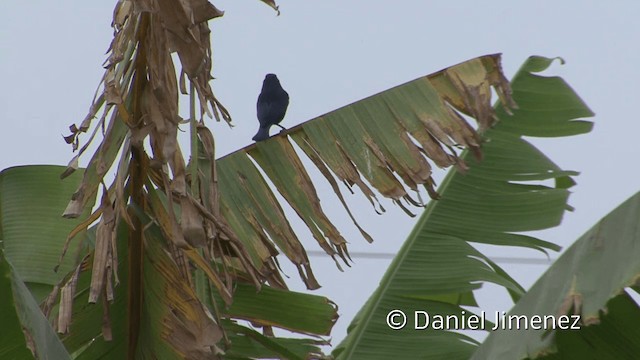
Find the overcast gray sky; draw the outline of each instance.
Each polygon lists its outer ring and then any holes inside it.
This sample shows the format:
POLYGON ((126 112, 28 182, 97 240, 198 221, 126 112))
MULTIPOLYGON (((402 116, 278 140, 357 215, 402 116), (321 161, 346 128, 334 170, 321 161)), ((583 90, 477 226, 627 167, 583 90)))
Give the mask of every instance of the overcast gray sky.
MULTIPOLYGON (((563 168, 581 171, 569 202, 577 209, 566 215, 561 227, 542 232, 542 238, 566 246, 638 189, 638 86, 640 82, 640 27, 637 21, 640 5, 637 1, 616 1, 614 5, 599 1, 549 1, 523 2, 497 1, 302 1, 280 0, 281 17, 257 0, 213 2, 227 14, 211 22, 214 60, 214 92, 232 114, 235 126, 232 130, 222 123, 209 123, 216 137, 219 156, 247 145, 256 130, 255 103, 265 73, 276 72, 292 100, 283 125, 291 126, 396 85, 480 55, 503 52, 503 68, 509 79, 529 55, 562 56, 568 63, 562 67, 556 62, 546 74, 561 75, 596 113, 594 131, 577 137, 532 141, 563 168)), ((110 25, 114 1, 4 1, 0 5, 0 117, 5 125, 0 135, 0 170, 11 166, 29 164, 66 164, 72 155, 60 134, 67 134, 68 125, 82 121, 103 71, 101 67, 112 35, 110 25)), ((348 323, 378 282, 390 260, 360 259, 342 274, 324 257, 312 257, 313 268, 323 288, 316 292, 339 303, 341 317, 333 332, 334 345, 344 336, 348 323)), ((368 245, 349 223, 334 215, 353 251, 395 253, 415 222, 387 203, 388 214, 377 217, 368 204, 353 196, 362 225, 376 238, 374 244, 368 245)), ((529 287, 547 266, 502 264, 524 287, 529 287)), ((508 309, 509 302, 504 291, 489 286, 480 292, 480 302, 489 311, 508 309)), ((486 250, 490 255, 542 257, 536 252, 502 248, 486 250)), ((329 215, 339 214, 338 203, 322 202, 329 215)), ((292 288, 303 289, 295 272, 288 267, 292 288)), ((310 237, 303 240, 310 250, 317 250, 310 237)), ((327 186, 318 191, 331 191, 327 186)))

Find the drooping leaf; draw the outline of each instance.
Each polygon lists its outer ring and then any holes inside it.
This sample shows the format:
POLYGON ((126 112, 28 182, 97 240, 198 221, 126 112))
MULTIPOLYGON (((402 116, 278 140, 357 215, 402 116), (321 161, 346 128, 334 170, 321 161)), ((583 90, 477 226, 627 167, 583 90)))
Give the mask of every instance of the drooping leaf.
POLYGON ((312 358, 321 358, 322 353, 318 346, 328 344, 324 341, 305 338, 294 338, 268 337, 263 335, 252 329, 236 324, 224 322, 224 327, 230 331, 229 340, 232 346, 226 352, 225 359, 240 359, 244 360, 259 359, 266 359, 283 357, 289 360, 302 360, 312 358))
POLYGON ((337 306, 326 298, 320 296, 277 289, 265 286, 258 292, 252 287, 246 284, 238 284, 234 294, 237 298, 232 305, 222 311, 225 315, 231 318, 247 320, 262 325, 273 326, 297 332, 318 335, 328 335, 337 318, 337 306))
MULTIPOLYGON (((561 316, 580 316, 579 330, 551 328, 552 324, 548 323, 549 331, 526 329, 516 331, 500 330, 493 332, 477 350, 472 359, 511 359, 515 358, 548 359, 568 359, 581 358, 604 359, 634 359, 640 351, 640 307, 627 293, 633 285, 638 292, 637 282, 640 275, 640 249, 637 245, 640 240, 640 228, 637 224, 640 217, 640 192, 607 215, 563 253, 511 310, 509 314, 523 315, 527 317, 551 315, 557 320, 561 316)), ((571 320, 565 327, 573 325, 571 320)))
MULTIPOLYGON (((108 354, 121 358, 125 358, 127 340, 125 330, 127 318, 126 306, 127 302, 126 291, 128 280, 126 272, 120 272, 120 280, 118 285, 113 287, 113 301, 107 301, 105 292, 97 300, 96 304, 88 302, 91 279, 91 274, 88 270, 92 268, 93 257, 89 255, 86 265, 81 267, 78 278, 75 292, 72 298, 72 314, 68 333, 61 335, 65 347, 73 354, 75 359, 93 359, 103 357, 108 354), (105 335, 110 336, 111 341, 105 340, 105 335)), ((126 262, 126 237, 122 236, 118 242, 118 266, 121 270, 126 262)), ((96 240, 96 227, 87 230, 87 237, 85 241, 92 247, 96 240)), ((122 229, 118 230, 120 235, 126 234, 122 229)))
POLYGON ((274 0, 260 0, 264 3, 273 9, 277 12, 277 15, 280 15, 279 7, 274 0))
MULTIPOLYGON (((460 320, 473 314, 462 306, 477 306, 472 292, 488 281, 504 286, 516 300, 524 293, 523 289, 501 269, 469 244, 474 243, 527 247, 540 250, 560 248, 555 245, 517 232, 543 229, 558 225, 567 206, 568 184, 572 183, 570 176, 577 173, 560 169, 538 150, 521 137, 530 130, 519 127, 520 119, 540 119, 545 122, 547 136, 578 134, 590 128, 586 122, 574 122, 577 117, 592 116, 591 112, 566 83, 558 78, 532 75, 533 66, 543 61, 538 57, 531 57, 512 80, 513 98, 519 108, 510 115, 497 106, 496 114, 501 121, 483 133, 483 161, 474 160, 467 151, 460 157, 470 165, 466 173, 450 171, 438 190, 441 195, 440 199, 429 203, 415 227, 387 270, 377 289, 354 319, 343 342, 332 352, 336 359, 440 358, 467 359, 475 349, 475 341, 465 335, 445 329, 414 330, 414 311, 426 311, 431 315, 452 316, 460 320), (387 314, 394 309, 403 310, 409 319, 403 330, 391 330, 385 321, 387 314), (556 179, 556 187, 551 187, 538 183, 547 179, 556 179), (577 125, 567 130, 571 121, 577 125), (548 96, 537 96, 544 91, 548 96)), ((442 76, 432 80, 437 89, 448 88, 442 76)))
POLYGON ((4 251, 0 250, 0 323, 2 327, 0 339, 0 359, 33 359, 35 355, 39 359, 72 359, 40 310, 36 301, 25 284, 21 280, 17 272, 4 255, 4 251))
MULTIPOLYGON (((298 146, 328 180, 341 201, 347 206, 337 185, 340 181, 350 187, 357 186, 376 209, 381 209, 374 189, 405 209, 401 199, 420 206, 420 202, 409 195, 409 190, 417 191, 422 184, 433 197, 437 197, 431 175, 431 162, 440 167, 456 165, 462 169, 466 166, 453 149, 453 145, 467 147, 480 157, 480 140, 476 131, 453 107, 475 119, 481 131, 495 123, 494 111, 490 103, 492 87, 504 102, 507 109, 514 106, 510 96, 511 90, 501 71, 499 55, 489 55, 473 59, 385 91, 303 123, 267 140, 240 150, 218 160, 221 213, 234 231, 256 257, 267 263, 277 246, 296 266, 310 290, 317 287, 306 253, 260 171, 261 169, 289 205, 296 211, 321 247, 332 257, 348 262, 348 252, 345 240, 321 207, 320 198, 294 146, 298 146)), ((371 242, 370 236, 358 226, 363 236, 371 242)))
MULTIPOLYGON (((555 341, 558 351, 539 356, 540 359, 571 359, 576 357, 584 359, 586 358, 603 359, 609 358, 614 359, 635 359, 640 351, 640 328, 638 324, 640 320, 640 308, 627 291, 607 301, 606 310, 601 311, 599 322, 586 327, 582 326, 579 331, 571 330, 573 319, 569 318, 568 325, 565 321, 564 326, 569 328, 568 330, 558 329, 555 334, 555 341)), ((640 289, 635 287, 636 296, 640 289)))

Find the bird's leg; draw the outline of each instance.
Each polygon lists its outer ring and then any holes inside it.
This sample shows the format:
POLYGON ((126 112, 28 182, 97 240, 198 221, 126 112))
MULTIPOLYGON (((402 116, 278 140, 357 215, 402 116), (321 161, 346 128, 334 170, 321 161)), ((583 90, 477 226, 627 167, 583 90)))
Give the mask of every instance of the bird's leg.
POLYGON ((286 128, 281 125, 276 123, 277 124, 273 124, 279 127, 283 130, 288 130, 286 128))

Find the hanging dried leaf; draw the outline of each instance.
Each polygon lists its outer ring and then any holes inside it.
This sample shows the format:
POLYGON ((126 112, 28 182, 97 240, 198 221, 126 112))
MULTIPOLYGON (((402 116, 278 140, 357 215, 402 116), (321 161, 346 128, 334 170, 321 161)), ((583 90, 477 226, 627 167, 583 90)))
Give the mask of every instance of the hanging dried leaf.
MULTIPOLYGON (((113 300, 115 286, 119 282, 117 277, 116 227, 123 220, 130 228, 129 285, 130 289, 129 354, 135 354, 140 323, 139 307, 143 300, 142 262, 145 246, 140 215, 132 215, 134 211, 140 211, 157 223, 172 244, 166 244, 167 252, 180 267, 183 280, 190 284, 190 268, 185 259, 203 269, 226 302, 231 302, 231 288, 234 277, 229 273, 222 275, 193 248, 213 249, 216 242, 226 241, 233 250, 223 262, 233 264, 233 269, 249 276, 257 286, 273 276, 259 272, 237 238, 219 218, 217 198, 192 198, 189 194, 184 157, 177 141, 178 126, 185 121, 178 115, 178 81, 171 53, 177 52, 183 69, 193 86, 194 94, 200 102, 200 115, 209 114, 217 119, 231 120, 227 111, 214 96, 210 86, 211 54, 208 21, 224 14, 206 0, 169 1, 120 0, 115 7, 113 18, 114 38, 109 47, 109 55, 104 64, 105 73, 87 115, 80 126, 73 125, 64 140, 78 151, 81 135, 94 128, 88 141, 73 158, 63 176, 67 176, 78 168, 79 158, 99 132, 104 136, 84 173, 84 179, 65 210, 64 217, 77 217, 96 196, 107 172, 115 165, 117 170, 114 184, 103 190, 101 207, 72 234, 76 234, 98 220, 89 301, 96 302, 104 297, 103 334, 107 339, 112 335, 107 302, 113 300), (153 155, 147 157, 144 145, 148 140, 153 155)), ((172 326, 178 333, 173 334, 174 346, 187 353, 195 351, 192 347, 213 346, 220 338, 219 334, 191 342, 203 317, 175 313, 181 326, 172 326)), ((69 303, 74 296, 73 282, 69 282, 63 289, 63 301, 69 303)), ((64 332, 68 329, 71 313, 66 306, 60 318, 64 332)), ((173 286, 177 300, 187 292, 187 288, 173 286)), ((217 194, 215 187, 207 192, 217 194)), ((199 187, 196 177, 194 187, 199 187)))
POLYGON ((78 278, 83 264, 79 264, 68 281, 62 288, 60 294, 60 300, 58 316, 57 327, 57 332, 63 334, 68 333, 71 322, 73 303, 73 299, 75 295, 78 278))
POLYGON ((279 6, 276 5, 275 1, 271 0, 261 0, 262 2, 266 4, 270 7, 274 9, 277 13, 278 17, 280 15, 279 6))

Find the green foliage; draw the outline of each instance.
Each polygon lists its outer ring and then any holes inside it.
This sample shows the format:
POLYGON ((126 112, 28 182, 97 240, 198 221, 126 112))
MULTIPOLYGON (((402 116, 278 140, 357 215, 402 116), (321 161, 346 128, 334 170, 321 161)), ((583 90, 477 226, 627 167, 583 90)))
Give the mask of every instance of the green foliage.
MULTIPOLYGON (((576 241, 543 275, 511 310, 509 314, 528 315, 580 315, 580 330, 552 329, 548 331, 523 330, 513 331, 501 330, 492 333, 474 355, 473 359, 508 359, 529 357, 533 359, 635 359, 640 352, 640 308, 628 294, 640 276, 640 229, 637 225, 640 217, 640 192, 626 201, 606 216, 576 241)), ((632 289, 639 290, 637 285, 632 289)))
POLYGON ((483 161, 476 162, 467 152, 461 157, 470 164, 467 173, 450 171, 438 190, 442 198, 430 202, 418 222, 387 270, 379 286, 350 325, 348 335, 333 353, 336 359, 442 358, 467 359, 475 349, 475 341, 457 332, 430 328, 418 331, 413 329, 414 311, 423 310, 430 314, 457 316, 462 322, 463 306, 476 306, 472 291, 488 281, 504 286, 516 301, 524 293, 523 289, 501 269, 469 243, 527 247, 543 251, 560 249, 556 245, 518 233, 558 226, 567 207, 568 185, 573 183, 570 176, 577 173, 560 169, 543 154, 524 139, 522 135, 532 135, 531 122, 543 122, 545 126, 544 136, 575 135, 589 130, 592 124, 574 119, 593 114, 567 84, 559 78, 538 76, 530 72, 544 70, 553 60, 533 57, 526 62, 512 81, 513 98, 518 107, 510 116, 498 105, 496 113, 501 122, 483 133, 483 161), (387 314, 394 309, 403 310, 408 317, 407 326, 401 330, 391 330, 385 321, 387 314), (543 185, 540 181, 554 179, 556 187, 543 185))

